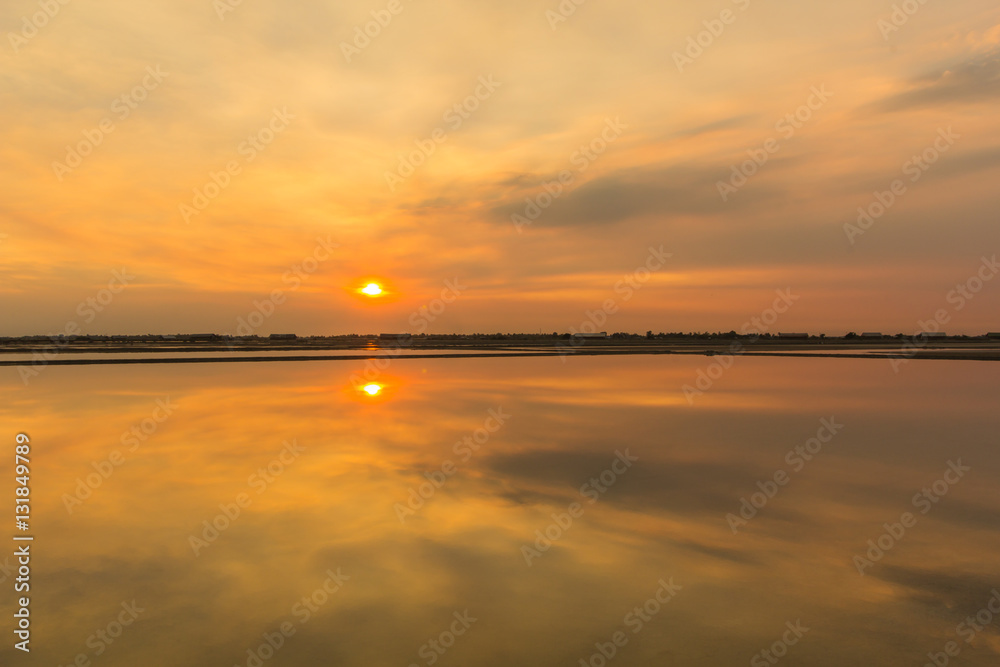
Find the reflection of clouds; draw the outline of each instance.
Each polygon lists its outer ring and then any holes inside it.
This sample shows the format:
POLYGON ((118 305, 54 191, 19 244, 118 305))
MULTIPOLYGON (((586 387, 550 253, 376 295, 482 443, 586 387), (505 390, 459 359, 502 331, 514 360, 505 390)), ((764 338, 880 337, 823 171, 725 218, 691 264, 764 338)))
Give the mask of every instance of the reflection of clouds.
MULTIPOLYGON (((664 510, 686 515, 707 513, 717 515, 731 510, 733 505, 733 490, 745 486, 752 489, 754 481, 743 467, 723 462, 652 461, 641 459, 599 502, 621 503, 633 511, 664 510)), ((607 467, 613 458, 615 445, 608 446, 608 452, 532 451, 500 455, 489 460, 488 464, 491 470, 504 476, 517 478, 546 487, 559 487, 576 490, 607 467)), ((629 447, 633 454, 639 452, 635 447, 629 447)))
POLYGON ((926 569, 885 564, 877 570, 873 569, 872 574, 879 578, 902 587, 913 600, 927 606, 936 611, 946 610, 957 618, 964 618, 979 611, 993 594, 992 590, 998 587, 998 577, 994 574, 976 574, 946 570, 926 569))
MULTIPOLYGON (((565 365, 535 359, 394 361, 395 392, 390 400, 364 403, 349 386, 353 363, 148 369, 56 369, 36 388, 0 388, 36 442, 51 443, 53 455, 37 456, 39 568, 38 618, 58 619, 59 634, 39 623, 39 658, 65 664, 122 600, 135 598, 148 611, 103 657, 103 664, 231 664, 289 617, 294 604, 323 582, 326 570, 339 568, 352 578, 281 649, 279 661, 296 666, 334 660, 346 665, 414 663, 417 649, 443 629, 454 611, 467 609, 480 620, 446 658, 456 664, 571 664, 609 636, 629 609, 647 599, 659 578, 672 576, 686 588, 674 607, 630 643, 622 664, 744 662, 792 618, 817 628, 796 654, 809 665, 849 664, 886 646, 917 661, 925 651, 917 637, 946 638, 959 620, 985 602, 996 567, 997 464, 988 436, 997 393, 991 366, 913 364, 904 384, 878 361, 740 359, 698 410, 655 397, 676 394, 706 361, 704 357, 572 359, 565 365), (850 558, 905 510, 914 492, 939 478, 947 460, 961 456, 975 469, 861 579, 850 558), (178 410, 72 517, 58 499, 91 464, 118 446, 120 432, 147 415, 155 398, 170 395, 178 410), (834 414, 847 427, 735 537, 723 517, 784 463, 785 452, 815 434, 817 418, 834 414), (403 526, 392 509, 414 483, 447 459, 459 462, 451 447, 500 405, 513 418, 403 526), (579 497, 580 486, 609 467, 616 449, 627 449, 641 459, 591 506, 534 566, 527 569, 518 548, 579 497), (198 559, 193 557, 186 539, 239 492, 249 492, 254 502, 198 559), (273 458, 291 437, 307 450, 260 495, 246 479, 273 458), (746 409, 749 396, 769 409, 746 409)), ((969 650, 965 665, 985 664, 983 654, 969 650)))

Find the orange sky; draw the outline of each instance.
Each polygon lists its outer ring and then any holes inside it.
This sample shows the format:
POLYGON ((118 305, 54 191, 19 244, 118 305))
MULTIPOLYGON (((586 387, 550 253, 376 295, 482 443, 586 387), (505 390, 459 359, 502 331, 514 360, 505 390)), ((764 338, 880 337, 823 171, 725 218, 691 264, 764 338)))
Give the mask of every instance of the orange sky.
POLYGON ((997 252, 1000 68, 1000 8, 986 0, 926 3, 912 16, 894 15, 892 2, 606 2, 591 0, 563 18, 556 2, 354 2, 254 0, 231 7, 223 1, 44 3, 10 0, 0 16, 0 277, 1 336, 59 332, 75 321, 84 333, 232 332, 256 309, 268 315, 254 333, 554 331, 577 329, 610 299, 616 305, 602 329, 642 332, 736 329, 771 305, 775 290, 791 289, 800 298, 773 328, 840 334, 849 329, 911 332, 944 308, 949 332, 974 334, 999 329, 1000 283, 982 261, 997 252), (862 233, 847 227, 898 179, 902 195, 862 233), (751 156, 768 158, 737 190, 720 194, 719 184, 751 156), (375 302, 353 292, 370 280, 384 281, 393 293, 375 302), (672 256, 648 276, 633 273, 650 257, 650 246, 672 256), (972 299, 951 292, 978 274, 988 278, 972 299), (116 293, 101 293, 121 270, 135 277, 116 293), (908 160, 927 151, 934 162, 924 170, 908 160))

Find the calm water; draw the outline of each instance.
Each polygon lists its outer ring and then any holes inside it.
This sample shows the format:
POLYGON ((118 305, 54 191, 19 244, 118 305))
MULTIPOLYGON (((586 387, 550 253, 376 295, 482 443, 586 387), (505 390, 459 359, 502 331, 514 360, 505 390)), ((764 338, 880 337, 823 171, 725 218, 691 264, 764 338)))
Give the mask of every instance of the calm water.
MULTIPOLYGON (((975 362, 912 362, 895 373, 884 360, 741 358, 691 405, 680 390, 713 361, 702 357, 613 357, 569 359, 395 360, 378 380, 385 387, 377 397, 358 392, 348 381, 361 362, 47 368, 25 388, 13 368, 2 368, 2 431, 10 449, 19 430, 32 438, 32 654, 27 661, 11 647, 12 595, 0 596, 4 625, 0 664, 69 665, 80 655, 99 666, 318 665, 396 666, 621 665, 923 665, 953 642, 951 665, 996 665, 1000 659, 1000 620, 988 608, 1000 581, 1000 454, 997 449, 998 366, 975 362)), ((5 465, 0 493, 13 496, 12 470, 5 465)))

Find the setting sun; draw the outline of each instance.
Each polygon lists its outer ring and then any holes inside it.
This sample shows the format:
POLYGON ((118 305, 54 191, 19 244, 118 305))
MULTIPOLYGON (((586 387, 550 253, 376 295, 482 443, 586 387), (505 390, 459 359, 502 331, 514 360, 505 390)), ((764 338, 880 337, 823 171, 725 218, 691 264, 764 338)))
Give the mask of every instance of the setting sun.
POLYGON ((370 283, 360 290, 361 292, 369 296, 377 296, 383 294, 383 289, 379 284, 375 283, 370 283))
POLYGON ((380 384, 372 384, 366 385, 363 389, 364 392, 371 396, 375 396, 381 393, 383 388, 380 384))

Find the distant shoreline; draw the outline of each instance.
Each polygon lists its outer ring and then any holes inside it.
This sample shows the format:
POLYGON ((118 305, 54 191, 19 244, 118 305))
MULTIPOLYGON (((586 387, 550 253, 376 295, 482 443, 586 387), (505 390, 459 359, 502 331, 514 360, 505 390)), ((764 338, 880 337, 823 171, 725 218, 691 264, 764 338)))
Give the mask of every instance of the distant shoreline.
POLYGON ((502 338, 490 337, 450 336, 381 337, 367 336, 314 337, 276 340, 268 338, 181 340, 153 340, 137 337, 126 340, 64 340, 34 337, 0 340, 0 366, 65 365, 101 365, 183 363, 253 363, 291 361, 360 361, 390 357, 399 359, 490 358, 575 356, 650 355, 752 356, 763 357, 1000 361, 1000 340, 986 337, 914 338, 763 338, 723 336, 623 337, 573 339, 560 336, 519 335, 502 338), (253 353, 308 352, 315 353, 283 356, 258 356, 253 353), (31 359, 4 359, 8 354, 33 355, 31 359), (120 354, 150 354, 150 357, 121 357, 120 354), (167 353, 193 356, 156 357, 167 353), (79 358, 96 353, 102 358, 79 358), (234 353, 230 356, 217 356, 221 352, 234 353))

